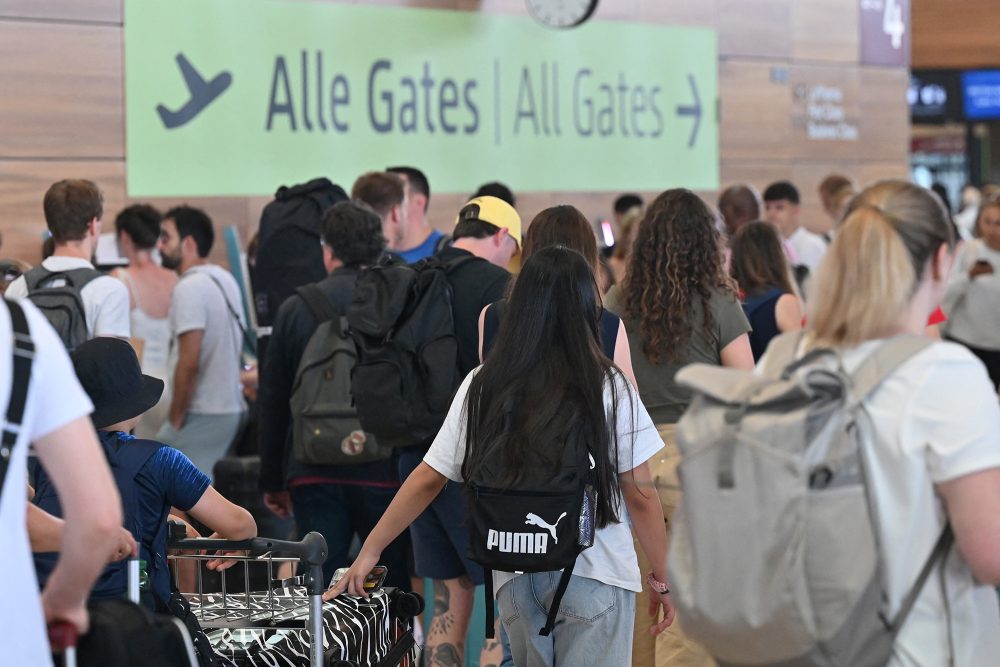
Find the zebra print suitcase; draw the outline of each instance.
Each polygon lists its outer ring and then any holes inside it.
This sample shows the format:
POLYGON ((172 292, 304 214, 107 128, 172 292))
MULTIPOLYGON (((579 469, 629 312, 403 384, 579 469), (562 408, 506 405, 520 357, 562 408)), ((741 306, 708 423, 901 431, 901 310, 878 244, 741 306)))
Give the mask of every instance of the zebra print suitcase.
MULTIPOLYGON (((306 592, 296 587, 277 591, 227 596, 204 595, 191 598, 191 606, 206 627, 225 625, 227 618, 239 617, 244 620, 239 624, 253 627, 220 627, 206 632, 221 667, 301 667, 309 665, 311 639, 307 630, 303 629, 303 620, 308 617, 308 606, 301 604, 306 592)), ((374 594, 368 599, 343 596, 323 604, 324 664, 339 667, 382 667, 411 666, 415 664, 416 651, 411 631, 412 618, 422 611, 423 600, 416 594, 387 589, 374 594)))

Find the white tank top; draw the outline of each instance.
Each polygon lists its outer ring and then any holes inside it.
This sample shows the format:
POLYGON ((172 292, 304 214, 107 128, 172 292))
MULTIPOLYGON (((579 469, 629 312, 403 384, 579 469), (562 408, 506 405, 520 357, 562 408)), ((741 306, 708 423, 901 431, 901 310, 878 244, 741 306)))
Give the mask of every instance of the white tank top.
POLYGON ((138 292, 126 269, 121 269, 119 274, 132 294, 135 306, 130 312, 131 333, 133 338, 142 339, 144 343, 142 355, 140 362, 143 372, 159 379, 167 380, 169 374, 168 365, 170 342, 170 333, 169 318, 154 318, 143 312, 138 292))

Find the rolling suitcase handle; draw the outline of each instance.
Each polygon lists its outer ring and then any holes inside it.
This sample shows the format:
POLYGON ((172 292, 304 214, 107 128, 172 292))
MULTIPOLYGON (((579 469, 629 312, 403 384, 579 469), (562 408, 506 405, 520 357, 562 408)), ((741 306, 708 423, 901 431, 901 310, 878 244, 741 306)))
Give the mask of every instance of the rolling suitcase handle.
POLYGON ((76 647, 78 639, 78 632, 76 626, 72 623, 68 621, 57 621, 50 624, 47 628, 50 646, 53 653, 57 654, 62 653, 64 657, 64 667, 77 667, 76 652, 76 647))

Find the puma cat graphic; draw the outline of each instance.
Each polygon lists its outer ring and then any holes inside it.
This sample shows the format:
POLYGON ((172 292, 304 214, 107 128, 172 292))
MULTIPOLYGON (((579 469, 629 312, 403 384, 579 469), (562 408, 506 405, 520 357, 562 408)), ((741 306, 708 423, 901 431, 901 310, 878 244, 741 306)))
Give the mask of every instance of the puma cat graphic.
POLYGON ((542 519, 537 515, 529 512, 526 516, 526 525, 531 525, 541 527, 547 529, 551 534, 554 542, 558 545, 558 540, 556 535, 556 531, 558 524, 568 513, 563 512, 554 524, 549 524, 542 519))
POLYGON ((560 521, 567 515, 564 511, 554 524, 549 524, 534 513, 527 513, 525 524, 544 528, 547 532, 508 532, 489 529, 487 536, 487 549, 491 550, 495 548, 503 553, 526 554, 547 554, 549 534, 550 533, 554 542, 558 544, 556 529, 560 521))

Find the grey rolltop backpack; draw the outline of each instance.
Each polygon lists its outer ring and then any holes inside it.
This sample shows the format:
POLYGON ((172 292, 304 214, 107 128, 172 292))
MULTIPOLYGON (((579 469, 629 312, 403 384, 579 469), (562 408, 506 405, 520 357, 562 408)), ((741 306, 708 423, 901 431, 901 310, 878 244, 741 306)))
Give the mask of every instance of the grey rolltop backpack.
POLYGON ((819 667, 882 667, 890 660, 894 639, 934 566, 951 545, 952 532, 946 527, 898 612, 888 618, 883 591, 882 560, 877 539, 875 510, 867 491, 862 448, 877 445, 862 401, 901 365, 931 343, 925 338, 910 336, 889 339, 868 356, 854 373, 846 374, 835 351, 815 350, 795 361, 800 333, 775 338, 768 353, 769 371, 763 374, 696 364, 679 371, 676 381, 693 390, 693 401, 677 427, 682 460, 678 470, 682 496, 673 527, 668 563, 679 619, 686 633, 706 648, 720 664, 819 667))

